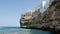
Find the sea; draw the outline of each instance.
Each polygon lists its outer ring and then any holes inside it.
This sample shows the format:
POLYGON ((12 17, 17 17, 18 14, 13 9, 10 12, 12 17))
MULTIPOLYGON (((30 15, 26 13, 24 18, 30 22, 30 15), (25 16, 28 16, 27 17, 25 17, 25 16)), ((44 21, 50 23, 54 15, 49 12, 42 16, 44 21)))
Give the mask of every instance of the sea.
POLYGON ((17 27, 0 27, 0 34, 52 34, 50 32, 41 30, 35 29, 28 29, 17 27))

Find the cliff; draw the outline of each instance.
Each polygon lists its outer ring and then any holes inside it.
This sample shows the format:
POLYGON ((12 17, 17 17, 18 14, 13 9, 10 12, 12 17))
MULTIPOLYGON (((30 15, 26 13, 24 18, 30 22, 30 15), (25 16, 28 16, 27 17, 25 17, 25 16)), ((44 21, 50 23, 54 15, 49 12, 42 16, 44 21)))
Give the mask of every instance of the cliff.
POLYGON ((49 28, 55 28, 60 30, 60 0, 58 1, 53 2, 50 6, 43 14, 43 18, 41 19, 46 23, 50 23, 46 26, 49 26, 49 28))
MULTIPOLYGON (((43 13, 40 12, 37 17, 31 19, 30 22, 25 22, 26 24, 25 25, 21 24, 22 25, 24 25, 20 27, 26 26, 26 28, 37 28, 41 29, 39 28, 50 29, 48 30, 54 29, 54 31, 59 31, 60 29, 60 0, 54 0, 51 4, 50 6, 49 4, 49 6, 45 12, 43 13)), ((20 23, 22 23, 21 21, 20 23)))

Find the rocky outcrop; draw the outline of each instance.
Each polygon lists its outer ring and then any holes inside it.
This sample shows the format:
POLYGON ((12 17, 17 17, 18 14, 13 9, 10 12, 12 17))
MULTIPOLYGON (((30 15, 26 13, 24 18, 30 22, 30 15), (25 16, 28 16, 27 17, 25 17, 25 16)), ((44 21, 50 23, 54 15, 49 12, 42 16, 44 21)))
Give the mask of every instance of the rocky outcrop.
POLYGON ((60 0, 53 2, 50 6, 43 14, 44 15, 42 19, 45 23, 49 23, 48 26, 49 24, 49 28, 53 28, 60 29, 59 26, 60 28, 60 23, 59 25, 60 21, 60 0))
MULTIPOLYGON (((47 9, 44 13, 40 13, 36 18, 31 19, 31 22, 28 22, 24 25, 28 27, 26 28, 40 28, 38 29, 43 28, 47 29, 47 28, 51 30, 51 29, 55 29, 53 30, 56 31, 58 30, 59 32, 60 28, 60 0, 54 0, 52 3, 47 9)), ((21 23, 23 22, 19 22, 21 23)), ((21 25, 22 25, 23 24, 21 24, 21 25)))

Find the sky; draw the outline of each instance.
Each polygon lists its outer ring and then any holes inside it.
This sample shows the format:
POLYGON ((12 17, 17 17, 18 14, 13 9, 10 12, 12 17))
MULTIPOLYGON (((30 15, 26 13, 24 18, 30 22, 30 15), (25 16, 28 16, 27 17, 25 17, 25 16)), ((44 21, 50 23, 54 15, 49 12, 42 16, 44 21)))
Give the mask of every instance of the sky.
MULTIPOLYGON (((0 0, 0 27, 4 26, 13 27, 20 27, 20 23, 19 22, 21 15, 22 14, 26 12, 28 10, 32 9, 32 10, 36 9, 37 6, 40 5, 40 4, 42 0, 0 0)), ((48 0, 46 0, 46 1, 47 1, 48 0)))

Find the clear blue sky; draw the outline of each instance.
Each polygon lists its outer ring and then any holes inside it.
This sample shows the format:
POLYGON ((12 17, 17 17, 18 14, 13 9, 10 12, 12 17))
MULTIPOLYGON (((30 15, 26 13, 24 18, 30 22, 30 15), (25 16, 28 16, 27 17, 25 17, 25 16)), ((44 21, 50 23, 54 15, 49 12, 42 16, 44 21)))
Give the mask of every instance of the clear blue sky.
POLYGON ((0 0, 0 26, 16 26, 17 27, 18 26, 19 28, 20 24, 19 22, 20 16, 21 14, 26 12, 26 10, 32 9, 32 10, 36 8, 41 2, 43 0, 0 0))

